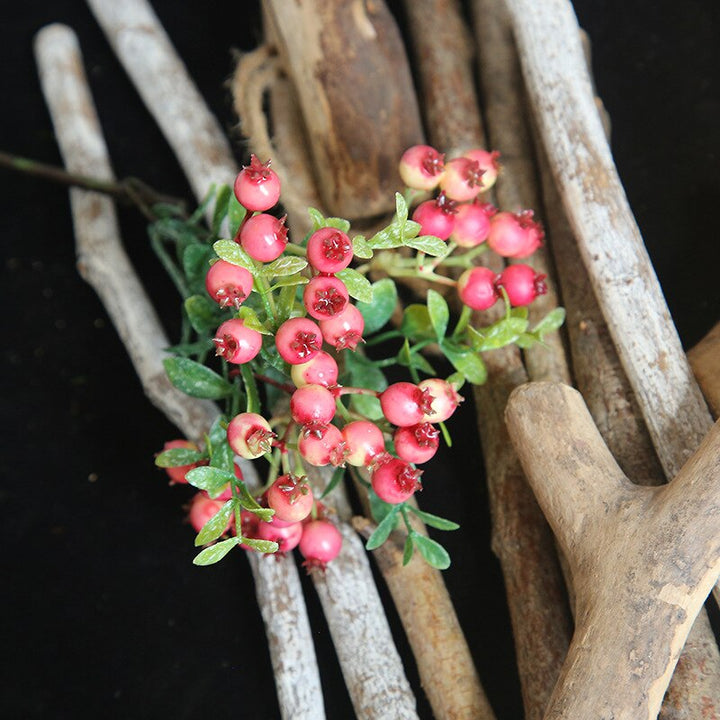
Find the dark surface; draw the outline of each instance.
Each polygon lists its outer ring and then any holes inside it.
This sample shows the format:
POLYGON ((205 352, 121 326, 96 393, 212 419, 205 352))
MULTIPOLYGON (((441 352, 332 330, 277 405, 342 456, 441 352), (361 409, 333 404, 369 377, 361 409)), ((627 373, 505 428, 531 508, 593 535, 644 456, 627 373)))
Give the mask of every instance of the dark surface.
MULTIPOLYGON (((2 634, 8 666, 3 674, 0 715, 9 718, 67 718, 85 716, 129 718, 196 718, 204 715, 267 718, 277 717, 271 669, 247 564, 240 555, 207 570, 192 567, 192 533, 183 521, 184 488, 170 488, 152 463, 153 453, 178 432, 145 400, 125 353, 99 302, 75 272, 72 231, 66 190, 0 170, 0 232, 4 245, 2 301, 4 323, 2 389, 5 450, 2 457, 3 599, 2 634)), ((593 2, 576 2, 579 18, 594 40, 594 68, 598 87, 613 120, 613 144, 617 165, 685 345, 693 345, 720 317, 717 271, 720 259, 716 215, 720 200, 718 173, 720 98, 718 87, 720 8, 716 2, 658 3, 593 2)), ((33 33, 48 22, 65 21, 77 31, 117 176, 136 175, 167 192, 191 197, 176 162, 82 2, 69 0, 26 4, 2 11, 0 145, 5 150, 59 165, 59 157, 31 57, 33 33)), ((455 561, 445 576, 490 699, 502 720, 521 717, 501 578, 488 546, 489 533, 485 493, 467 469, 478 463, 471 408, 467 402, 455 425, 456 446, 427 469, 423 506, 460 521, 464 530, 442 537, 455 561)), ((243 154, 223 81, 232 69, 229 47, 252 48, 259 36, 255 3, 175 3, 165 0, 154 5, 200 88, 243 154)), ((179 313, 174 293, 148 249, 143 221, 130 211, 120 213, 125 241, 172 335, 179 313)), ((308 594, 330 719, 352 716, 325 626, 311 588, 308 594)), ((420 699, 421 715, 429 718, 427 704, 420 699)), ((418 684, 410 662, 411 682, 418 684)))

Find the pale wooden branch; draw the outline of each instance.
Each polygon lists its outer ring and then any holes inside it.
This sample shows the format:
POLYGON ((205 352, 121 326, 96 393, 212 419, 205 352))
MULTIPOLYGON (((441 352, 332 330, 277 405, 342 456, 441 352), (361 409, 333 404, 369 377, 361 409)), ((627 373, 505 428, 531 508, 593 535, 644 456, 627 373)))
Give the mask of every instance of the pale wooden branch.
POLYGON ((711 429, 701 446, 668 486, 644 487, 630 483, 610 454, 578 392, 555 383, 533 383, 517 389, 510 398, 506 415, 510 433, 524 469, 562 547, 571 564, 577 599, 577 627, 570 650, 545 717, 549 719, 604 717, 626 720, 656 717, 674 667, 696 614, 720 573, 720 423, 711 429))
POLYGON ((720 324, 718 322, 698 344, 688 351, 687 356, 697 381, 715 417, 720 416, 720 324))
MULTIPOLYGON (((111 200, 97 193, 74 189, 70 191, 79 270, 84 279, 96 290, 120 336, 146 393, 155 406, 189 438, 201 441, 219 412, 212 403, 187 397, 169 384, 162 365, 168 341, 151 304, 122 247, 114 206, 111 200)), ((282 558, 275 564, 253 553, 249 558, 254 577, 258 603, 266 626, 282 718, 313 720, 324 718, 323 702, 313 643, 298 573, 292 558, 282 558), (277 597, 285 598, 283 603, 274 602, 277 597)), ((76 37, 68 27, 52 24, 38 33, 35 46, 42 87, 50 110, 62 156, 69 170, 111 179, 112 171, 95 109, 87 85, 76 37)), ((245 478, 250 482, 257 478, 253 465, 245 462, 242 467, 245 478)))

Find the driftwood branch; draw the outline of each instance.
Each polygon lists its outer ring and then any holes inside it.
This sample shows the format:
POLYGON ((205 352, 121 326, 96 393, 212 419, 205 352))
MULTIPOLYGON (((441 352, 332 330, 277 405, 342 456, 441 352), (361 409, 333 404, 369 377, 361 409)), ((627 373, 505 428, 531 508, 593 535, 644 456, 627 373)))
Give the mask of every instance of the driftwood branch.
POLYGON ((688 351, 687 356, 696 379, 715 417, 720 416, 720 324, 718 322, 698 344, 688 351))
POLYGON ((510 433, 530 482, 570 563, 577 600, 576 633, 545 718, 612 717, 619 720, 655 718, 691 625, 720 572, 720 423, 710 430, 700 447, 669 485, 657 487, 636 486, 625 477, 601 438, 579 393, 565 386, 551 383, 532 383, 516 390, 510 398, 506 415, 510 433))

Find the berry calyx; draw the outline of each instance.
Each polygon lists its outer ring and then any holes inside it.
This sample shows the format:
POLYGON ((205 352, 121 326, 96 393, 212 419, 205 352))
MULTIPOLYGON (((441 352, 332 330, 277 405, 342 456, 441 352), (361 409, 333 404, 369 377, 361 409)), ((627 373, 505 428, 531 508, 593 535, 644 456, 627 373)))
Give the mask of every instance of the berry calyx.
POLYGON ((483 172, 482 179, 483 186, 481 191, 486 191, 495 184, 500 168, 499 159, 501 154, 497 151, 489 151, 478 148, 464 153, 464 157, 478 162, 480 168, 483 172))
POLYGON ((417 206, 412 216, 412 220, 421 224, 420 235, 432 235, 444 240, 448 239, 454 229, 456 206, 455 202, 448 198, 445 193, 441 192, 436 199, 426 201, 417 206))
POLYGON ((310 384, 316 384, 328 387, 336 385, 337 383, 339 371, 337 363, 331 355, 324 351, 320 351, 311 359, 304 363, 292 365, 291 370, 291 377, 297 388, 310 384))
POLYGON ((364 318, 355 305, 348 303, 344 311, 325 320, 320 320, 319 325, 326 342, 339 350, 346 349, 355 350, 359 342, 363 342, 362 334, 364 329, 364 318))
POLYGON ((287 244, 287 235, 288 231, 285 225, 285 216, 280 219, 268 214, 261 213, 250 217, 241 228, 240 235, 240 243, 251 258, 263 262, 269 262, 278 258, 284 251, 287 244))
POLYGON ((328 319, 343 312, 349 303, 349 295, 345 284, 339 279, 332 276, 318 275, 310 280, 305 286, 303 294, 303 302, 309 315, 318 320, 328 319))
POLYGON ((429 389, 420 387, 408 382, 400 382, 390 385, 379 397, 383 414, 389 422, 400 427, 410 426, 419 424, 425 414, 432 412, 434 398, 429 389))
POLYGON ((380 499, 388 503, 397 504, 410 498, 417 490, 421 489, 420 477, 422 472, 414 468, 405 461, 395 458, 391 458, 376 467, 371 475, 371 482, 373 489, 380 499))
POLYGON ((242 364, 248 362, 258 355, 262 346, 262 336, 259 332, 245 326, 244 321, 240 319, 231 319, 220 325, 213 341, 216 347, 216 355, 222 357, 228 362, 235 364, 242 364))
POLYGON ((399 458, 409 463, 421 464, 428 461, 435 455, 439 446, 439 430, 431 424, 426 422, 414 426, 398 428, 395 432, 393 438, 395 450, 399 458))
POLYGON ((266 419, 259 414, 246 412, 235 416, 227 426, 227 439, 232 450, 239 456, 249 460, 257 458, 269 452, 272 447, 272 442, 276 436, 266 419))
POLYGON ((422 423, 438 423, 443 422, 450 418, 464 398, 458 394, 457 390, 453 384, 439 378, 428 378, 420 382, 418 387, 429 392, 434 398, 432 404, 432 411, 423 415, 422 423))
POLYGON ((323 386, 310 384, 297 389, 293 394, 290 400, 290 411, 295 422, 303 426, 308 426, 328 425, 334 417, 336 409, 335 397, 329 389, 323 386))
POLYGON ((337 273, 349 265, 353 257, 353 251, 352 244, 347 234, 333 227, 324 227, 314 232, 307 241, 307 259, 311 266, 320 272, 330 274, 337 273))
POLYGON ((205 283, 206 289, 211 298, 222 307, 234 306, 238 308, 249 295, 253 287, 253 276, 247 269, 220 259, 211 266, 206 274, 205 283))
POLYGON ((464 157, 451 159, 446 165, 445 173, 439 185, 449 198, 458 202, 463 202, 472 200, 484 189, 483 176, 485 172, 477 161, 464 157))
POLYGON ((544 238, 544 232, 540 223, 534 220, 532 210, 526 210, 519 213, 500 212, 491 219, 489 232, 487 240, 489 247, 503 257, 514 258, 526 258, 541 246, 544 238))
POLYGON ((500 297, 495 285, 496 275, 491 269, 483 267, 475 267, 467 270, 458 278, 457 288, 460 299, 467 306, 475 310, 485 310, 493 306, 500 297))
POLYGON ((304 429, 298 442, 298 450, 306 461, 310 464, 317 467, 323 467, 329 464, 335 466, 344 465, 346 451, 343 437, 340 430, 333 424, 304 429))
POLYGON ((339 555, 342 545, 342 536, 339 530, 328 520, 318 519, 306 523, 303 528, 302 537, 299 544, 299 549, 306 561, 302 564, 309 570, 315 568, 324 571, 328 563, 339 555))
POLYGON ((469 248, 478 246, 487 240, 490 228, 490 218, 498 211, 492 204, 474 202, 460 205, 457 209, 455 216, 455 224, 449 239, 461 247, 469 248))
POLYGON ((545 282, 546 275, 536 273, 532 267, 524 264, 514 264, 505 268, 496 281, 496 287, 505 289, 510 303, 513 307, 529 305, 538 296, 547 293, 547 286, 545 282))
POLYGON ((280 194, 280 181, 276 173, 270 169, 270 159, 262 164, 256 156, 252 153, 250 164, 243 167, 242 171, 238 174, 234 182, 234 193, 239 203, 252 212, 260 212, 270 209, 278 202, 280 194))
POLYGON ((267 491, 267 498, 268 506, 275 511, 275 515, 278 519, 288 522, 300 522, 310 514, 314 500, 312 491, 305 476, 299 477, 289 473, 281 476, 276 479, 267 491))
POLYGON ((357 467, 368 467, 379 455, 385 451, 385 443, 382 431, 376 424, 365 420, 357 420, 346 424, 342 430, 342 436, 345 442, 346 462, 357 467))
POLYGON ((275 342, 279 355, 287 362, 292 365, 308 362, 321 350, 323 335, 319 326, 308 318, 292 318, 283 323, 278 330, 275 337, 275 342))
POLYGON ((401 178, 407 187, 417 190, 426 191, 433 190, 439 183, 443 177, 445 165, 444 160, 444 155, 431 146, 425 145, 417 145, 411 147, 403 153, 399 165, 399 171, 401 178))

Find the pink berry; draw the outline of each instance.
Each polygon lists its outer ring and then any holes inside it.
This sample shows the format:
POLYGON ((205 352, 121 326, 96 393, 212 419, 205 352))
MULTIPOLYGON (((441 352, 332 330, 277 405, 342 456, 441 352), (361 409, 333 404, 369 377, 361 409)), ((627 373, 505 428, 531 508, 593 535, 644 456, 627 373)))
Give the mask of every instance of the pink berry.
MULTIPOLYGON (((189 471, 205 463, 193 463, 188 465, 171 467, 164 468, 170 479, 170 484, 187 484, 186 475, 189 471)), ((185 440, 177 439, 166 442, 163 447, 163 451, 179 448, 198 451, 198 447, 195 443, 185 440)))
POLYGON ((457 408, 459 404, 463 401, 463 397, 459 395, 454 385, 444 380, 437 378, 428 378, 420 382, 418 387, 429 392, 433 396, 432 411, 423 415, 422 423, 438 423, 443 422, 450 418, 457 408))
POLYGON ((507 212, 500 212, 492 218, 488 238, 488 246, 502 257, 519 258, 528 257, 543 244, 544 232, 541 225, 533 219, 533 210, 527 210, 516 214, 507 212))
POLYGON ((277 552, 286 553, 292 551, 300 542, 303 532, 303 525, 300 521, 281 525, 272 522, 260 522, 257 528, 255 537, 259 539, 277 542, 279 547, 277 552))
POLYGON ((427 145, 417 145, 410 148, 403 153, 399 165, 399 173, 406 186, 413 189, 426 191, 433 190, 439 183, 443 176, 444 170, 444 154, 439 153, 435 148, 427 145))
POLYGON ((445 166, 446 170, 440 184, 447 197, 458 202, 462 202, 474 199, 484 187, 483 180, 484 171, 478 162, 465 157, 460 157, 449 161, 445 166))
POLYGON ((485 191, 495 184, 500 168, 498 160, 501 154, 497 151, 489 151, 482 149, 475 149, 464 153, 464 157, 478 162, 480 169, 484 171, 482 177, 482 191, 485 191))
POLYGON ((379 397, 383 414, 389 422, 400 427, 410 426, 419 424, 425 414, 431 412, 434 398, 428 389, 421 388, 417 385, 406 382, 398 382, 389 386, 379 397))
POLYGON ((237 308, 249 295, 253 287, 253 276, 246 268, 235 265, 221 259, 214 263, 209 269, 206 275, 205 283, 208 294, 222 307, 233 306, 237 308))
POLYGON ((511 305, 515 307, 528 305, 539 295, 545 294, 548 290, 545 281, 546 275, 537 274, 532 267, 524 264, 514 264, 505 268, 496 281, 496 286, 504 288, 507 294, 511 305))
POLYGON ((458 278, 457 288, 460 299, 466 305, 475 310, 485 310, 491 307, 500 298, 495 286, 496 274, 487 268, 483 267, 475 267, 467 270, 458 278))
POLYGON ((400 459, 417 464, 424 463, 431 459, 437 451, 439 446, 439 430, 429 423, 422 423, 414 426, 398 428, 395 432, 393 438, 395 450, 400 459))
MULTIPOLYGON (((253 513, 246 510, 241 510, 241 532, 243 538, 257 538, 257 534, 260 522, 260 519, 253 513)), ((247 551, 256 551, 251 547, 241 542, 240 547, 247 551)), ((236 534, 234 524, 231 528, 232 534, 236 534)))
POLYGON ((345 443, 340 430, 335 425, 330 424, 304 429, 298 443, 298 450, 306 461, 310 464, 317 467, 323 467, 329 464, 336 466, 342 465, 345 461, 345 443))
POLYGON ((343 312, 349 303, 349 295, 345 284, 339 279, 332 276, 318 275, 310 280, 305 286, 303 294, 303 302, 309 315, 318 320, 327 319, 343 312))
POLYGON ((498 210, 491 204, 474 202, 459 205, 455 217, 455 225, 449 239, 459 246, 468 248, 480 245, 487 239, 490 228, 490 219, 498 210))
POLYGON ((307 385, 295 390, 290 400, 290 409, 292 417, 298 424, 314 426, 330 424, 335 414, 336 408, 335 397, 332 392, 322 385, 307 385))
POLYGON ((245 326, 244 321, 240 319, 231 319, 221 324, 213 341, 216 347, 216 355, 223 357, 228 363, 239 364, 246 363, 256 357, 262 346, 262 336, 259 332, 245 326))
POLYGON ((289 522, 299 522, 310 514, 314 500, 312 491, 306 477, 298 477, 291 474, 287 474, 277 478, 267 491, 267 498, 268 506, 275 511, 275 517, 281 520, 289 522))
POLYGON ((364 329, 364 318, 355 305, 349 303, 343 312, 330 318, 320 321, 319 325, 326 342, 338 350, 347 349, 354 350, 359 342, 363 342, 362 334, 364 329))
POLYGON ((328 520, 314 520, 305 524, 299 545, 299 549, 305 560, 304 564, 308 569, 317 568, 324 570, 327 564, 338 556, 342 545, 342 536, 339 530, 328 520))
POLYGON ((283 323, 278 329, 275 338, 276 347, 281 357, 291 365, 306 363, 321 351, 323 335, 319 326, 308 318, 292 318, 283 323))
POLYGON ((347 234, 333 227, 324 227, 314 232, 307 241, 307 258, 310 265, 320 272, 330 274, 337 273, 349 265, 353 257, 353 251, 352 244, 347 234))
POLYGON ((271 451, 273 440, 276 436, 266 419, 259 414, 246 412, 235 416, 227 426, 227 437, 229 445, 236 454, 245 459, 255 459, 271 451))
MULTIPOLYGON (((195 531, 199 532, 210 519, 215 516, 224 504, 224 501, 209 499, 205 493, 199 491, 191 500, 188 518, 195 531)), ((229 518, 226 530, 230 528, 232 520, 229 518)))
POLYGON ((403 460, 395 458, 390 459, 376 467, 372 474, 371 481, 373 489, 380 499, 388 503, 395 504, 402 502, 410 498, 416 490, 421 489, 420 477, 422 473, 403 460))
POLYGON ((385 451, 385 441, 381 430, 373 423, 369 421, 357 420, 346 424, 342 430, 342 435, 346 445, 346 461, 353 466, 362 467, 368 467, 376 457, 385 451))
POLYGON ((331 355, 324 351, 320 351, 310 360, 304 363, 292 365, 291 370, 291 376, 296 387, 300 387, 310 384, 315 384, 322 385, 326 387, 337 385, 339 371, 337 363, 331 355))
POLYGON ((447 198, 446 194, 441 192, 435 200, 429 200, 422 203, 413 211, 412 220, 421 224, 420 235, 432 235, 446 241, 453 231, 455 220, 455 202, 447 198))
POLYGON ((250 217, 243 226, 240 232, 240 243, 251 258, 263 262, 269 262, 278 258, 284 251, 287 244, 287 229, 284 224, 285 217, 279 219, 271 215, 263 213, 250 217))
POLYGON ((256 156, 252 153, 250 165, 244 166, 242 170, 237 176, 234 183, 234 193, 239 203, 252 212, 261 212, 272 208, 278 201, 280 193, 280 182, 276 173, 270 169, 270 159, 265 163, 261 163, 256 156))

